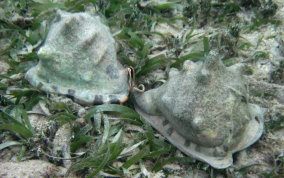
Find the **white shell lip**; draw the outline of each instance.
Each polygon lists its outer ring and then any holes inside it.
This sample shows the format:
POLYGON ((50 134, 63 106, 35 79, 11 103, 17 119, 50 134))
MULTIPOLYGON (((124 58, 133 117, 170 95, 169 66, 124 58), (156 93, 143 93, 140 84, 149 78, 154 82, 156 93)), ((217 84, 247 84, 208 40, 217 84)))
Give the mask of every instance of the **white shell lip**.
MULTIPOLYGON (((258 140, 261 136, 263 132, 264 127, 263 120, 263 111, 261 111, 261 114, 255 115, 248 123, 244 132, 243 137, 237 146, 232 150, 228 151, 225 157, 215 157, 206 155, 199 151, 196 144, 191 142, 186 144, 186 140, 171 127, 170 124, 165 125, 166 120, 164 117, 160 116, 149 115, 136 105, 135 106, 135 110, 152 126, 157 130, 171 143, 187 155, 207 163, 213 167, 217 169, 223 169, 227 168, 233 164, 232 154, 239 151, 244 149, 251 145, 258 140), (172 130, 170 134, 169 133, 170 128, 172 130)), ((259 111, 251 114, 256 114, 262 109, 258 106, 253 104, 249 104, 250 108, 259 111)))

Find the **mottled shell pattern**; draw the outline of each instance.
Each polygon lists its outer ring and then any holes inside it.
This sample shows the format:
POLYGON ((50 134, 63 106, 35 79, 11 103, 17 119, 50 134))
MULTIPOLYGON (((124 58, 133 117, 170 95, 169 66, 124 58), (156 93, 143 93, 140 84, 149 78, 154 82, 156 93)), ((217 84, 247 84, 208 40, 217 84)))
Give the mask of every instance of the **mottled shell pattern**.
POLYGON ((56 16, 51 26, 44 45, 38 50, 39 63, 27 72, 26 77, 31 84, 38 87, 47 92, 55 93, 69 96, 77 102, 84 104, 122 103, 127 100, 129 91, 127 70, 117 61, 115 45, 115 42, 110 32, 108 27, 102 24, 98 16, 93 16, 88 13, 70 13, 62 11, 58 11, 56 16))
POLYGON ((182 71, 172 68, 170 72, 168 81, 163 85, 155 89, 144 92, 134 92, 134 96, 136 101, 136 109, 139 114, 163 135, 174 145, 188 155, 205 162, 216 168, 226 168, 232 164, 232 154, 253 144, 261 135, 263 131, 263 111, 259 106, 249 103, 248 94, 245 81, 241 74, 236 67, 225 67, 215 51, 211 51, 204 62, 195 63, 190 61, 185 61, 182 71))

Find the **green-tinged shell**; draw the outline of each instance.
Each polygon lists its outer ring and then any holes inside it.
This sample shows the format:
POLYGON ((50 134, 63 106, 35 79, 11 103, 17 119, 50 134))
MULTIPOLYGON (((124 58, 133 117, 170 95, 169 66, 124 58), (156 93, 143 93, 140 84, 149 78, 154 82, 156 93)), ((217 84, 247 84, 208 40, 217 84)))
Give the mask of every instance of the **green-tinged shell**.
POLYGON ((117 60, 115 46, 115 42, 110 32, 108 27, 102 24, 98 16, 93 16, 88 13, 70 13, 62 11, 58 11, 56 16, 51 26, 44 45, 38 50, 39 63, 27 72, 26 77, 32 85, 40 87, 45 91, 69 96, 80 103, 85 104, 121 103, 127 100, 128 96, 128 79, 127 72, 117 60))
POLYGON ((190 61, 185 61, 182 72, 172 68, 169 75, 169 79, 165 84, 158 88, 147 91, 144 93, 134 92, 136 103, 136 109, 146 121, 147 121, 169 140, 173 144, 186 154, 205 162, 216 168, 224 168, 229 167, 232 163, 232 154, 249 146, 259 139, 263 131, 263 112, 261 108, 254 104, 250 104, 248 100, 248 94, 245 81, 239 71, 235 67, 228 68, 223 65, 222 61, 218 59, 217 53, 211 51, 204 63, 194 63, 190 61))

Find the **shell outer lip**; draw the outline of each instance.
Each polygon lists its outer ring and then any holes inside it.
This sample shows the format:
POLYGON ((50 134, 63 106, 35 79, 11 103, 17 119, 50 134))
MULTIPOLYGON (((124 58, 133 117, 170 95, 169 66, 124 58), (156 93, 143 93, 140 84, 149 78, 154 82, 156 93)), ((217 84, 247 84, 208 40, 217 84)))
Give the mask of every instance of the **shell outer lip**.
MULTIPOLYGON (((80 104, 88 106, 89 105, 110 104, 122 104, 124 103, 128 100, 129 90, 128 88, 125 92, 123 92, 115 94, 101 94, 97 92, 99 91, 89 91, 81 92, 81 95, 86 96, 88 97, 81 98, 83 97, 78 97, 75 95, 77 94, 73 95, 68 94, 68 90, 73 89, 71 88, 64 87, 60 86, 57 86, 55 90, 54 86, 54 84, 43 81, 38 77, 36 67, 32 68, 26 73, 25 78, 34 86, 40 86, 43 91, 50 93, 67 96, 76 102, 80 104), (98 95, 102 96, 102 101, 98 104, 94 104, 95 96, 98 95), (62 88, 60 89, 57 88, 62 88)), ((74 89, 72 90, 77 90, 75 89, 74 89)))
MULTIPOLYGON (((195 150, 196 144, 192 143, 188 146, 185 145, 186 140, 180 135, 175 131, 169 135, 167 132, 168 127, 163 126, 163 122, 165 121, 165 118, 161 116, 154 116, 148 114, 144 111, 136 104, 134 106, 136 111, 153 127, 157 130, 171 143, 187 155, 207 163, 213 167, 217 169, 223 169, 227 168, 233 164, 232 154, 236 152, 244 149, 251 145, 258 140, 261 136, 263 132, 264 126, 262 118, 258 118, 261 120, 252 119, 248 124, 244 132, 243 138, 241 142, 232 150, 228 151, 225 157, 217 157, 209 156, 195 150)), ((249 104, 252 105, 254 104, 249 104)))

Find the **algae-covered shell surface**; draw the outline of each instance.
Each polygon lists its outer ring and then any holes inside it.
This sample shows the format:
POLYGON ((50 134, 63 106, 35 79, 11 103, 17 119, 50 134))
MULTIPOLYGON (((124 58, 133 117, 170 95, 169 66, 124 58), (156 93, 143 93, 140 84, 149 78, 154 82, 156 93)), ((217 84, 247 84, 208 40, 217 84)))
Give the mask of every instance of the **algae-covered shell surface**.
POLYGON ((69 96, 79 103, 86 104, 121 103, 125 102, 128 97, 128 79, 127 72, 117 60, 115 46, 115 42, 110 32, 108 27, 102 24, 98 16, 93 16, 88 13, 71 13, 62 11, 58 11, 56 16, 51 26, 44 45, 38 50, 39 63, 27 72, 26 77, 32 85, 37 86, 47 92, 56 93, 69 96))
POLYGON ((237 67, 225 67, 215 51, 211 51, 204 62, 196 63, 189 61, 185 62, 182 70, 172 69, 169 74, 169 80, 163 85, 155 89, 144 92, 135 91, 134 96, 136 105, 135 108, 139 114, 163 135, 174 145, 187 154, 197 159, 208 163, 212 166, 219 169, 228 167, 233 163, 232 154, 249 146, 259 139, 263 131, 263 110, 257 105, 249 103, 249 98, 245 81, 237 67))

